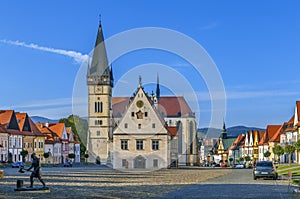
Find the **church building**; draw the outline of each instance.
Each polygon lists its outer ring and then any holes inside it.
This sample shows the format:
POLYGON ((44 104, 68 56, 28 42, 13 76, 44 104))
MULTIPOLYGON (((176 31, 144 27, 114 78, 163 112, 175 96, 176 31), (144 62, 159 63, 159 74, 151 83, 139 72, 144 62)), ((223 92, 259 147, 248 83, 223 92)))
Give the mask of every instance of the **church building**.
POLYGON ((156 92, 149 95, 144 90, 141 77, 134 96, 124 97, 112 97, 112 90, 114 83, 112 70, 108 63, 102 28, 100 23, 98 31, 96 42, 91 62, 89 65, 87 73, 88 97, 88 121, 87 144, 88 162, 110 165, 117 169, 147 169, 166 168, 172 165, 198 165, 198 148, 196 135, 197 125, 195 115, 190 108, 183 96, 160 96, 160 90, 158 76, 156 92))

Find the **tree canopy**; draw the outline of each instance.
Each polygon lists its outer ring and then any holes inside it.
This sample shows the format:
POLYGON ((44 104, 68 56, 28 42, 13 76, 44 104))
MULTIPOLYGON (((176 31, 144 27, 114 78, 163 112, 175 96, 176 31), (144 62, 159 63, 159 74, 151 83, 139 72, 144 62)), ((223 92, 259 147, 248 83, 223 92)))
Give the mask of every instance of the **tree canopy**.
POLYGON ((67 127, 71 127, 73 133, 78 136, 80 143, 80 149, 81 155, 84 155, 86 150, 86 137, 88 129, 88 124, 86 120, 75 115, 71 115, 67 118, 63 118, 58 121, 61 122, 65 123, 66 128, 67 127))

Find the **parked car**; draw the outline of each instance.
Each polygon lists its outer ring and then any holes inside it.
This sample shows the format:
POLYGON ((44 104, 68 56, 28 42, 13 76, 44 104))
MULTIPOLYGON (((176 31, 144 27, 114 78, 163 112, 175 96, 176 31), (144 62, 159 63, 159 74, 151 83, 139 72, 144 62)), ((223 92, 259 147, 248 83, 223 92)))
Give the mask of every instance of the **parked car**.
POLYGON ((19 168, 20 166, 24 166, 24 163, 22 162, 16 162, 12 164, 12 168, 19 168))
POLYGON ((218 167, 220 167, 220 164, 213 164, 212 166, 213 168, 218 167))
POLYGON ((273 178, 275 180, 277 179, 278 175, 276 171, 276 168, 271 161, 258 161, 253 168, 253 179, 256 180, 258 178, 273 178))
POLYGON ((222 169, 223 168, 226 168, 228 166, 226 165, 228 164, 225 163, 221 164, 222 169))
POLYGON ((244 164, 235 164, 234 167, 237 168, 244 168, 245 167, 244 164))
POLYGON ((72 167, 72 162, 73 161, 69 160, 65 162, 64 167, 72 167))

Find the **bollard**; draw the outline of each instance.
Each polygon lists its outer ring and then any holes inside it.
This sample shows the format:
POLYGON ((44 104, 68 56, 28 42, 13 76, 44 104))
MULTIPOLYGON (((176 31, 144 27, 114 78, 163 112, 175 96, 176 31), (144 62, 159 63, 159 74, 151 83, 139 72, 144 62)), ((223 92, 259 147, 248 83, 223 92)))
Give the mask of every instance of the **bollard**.
POLYGON ((23 182, 25 181, 21 180, 17 180, 17 189, 19 189, 23 188, 23 182))
POLYGON ((3 179, 4 177, 4 170, 0 170, 0 179, 3 179))

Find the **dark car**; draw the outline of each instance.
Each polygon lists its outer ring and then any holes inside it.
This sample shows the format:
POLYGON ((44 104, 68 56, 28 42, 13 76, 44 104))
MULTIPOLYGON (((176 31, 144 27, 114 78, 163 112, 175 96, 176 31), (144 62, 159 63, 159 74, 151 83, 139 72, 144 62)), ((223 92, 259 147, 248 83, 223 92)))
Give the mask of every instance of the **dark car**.
POLYGON ((219 164, 213 164, 212 166, 213 168, 220 167, 222 166, 219 164))
POLYGON ((278 175, 276 171, 276 168, 271 161, 258 161, 253 168, 253 179, 256 180, 258 178, 273 178, 275 180, 277 179, 278 175))
POLYGON ((16 162, 12 164, 12 168, 19 168, 20 166, 24 166, 24 163, 22 162, 16 162))
POLYGON ((72 162, 73 161, 69 160, 64 164, 64 167, 72 167, 72 162))

